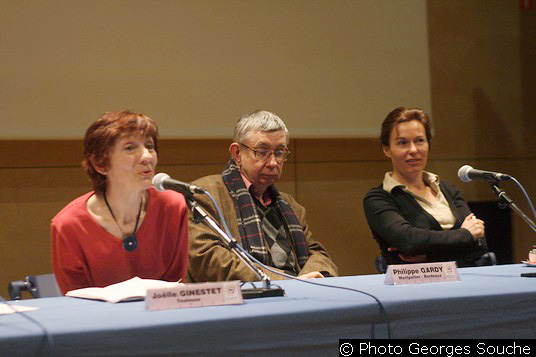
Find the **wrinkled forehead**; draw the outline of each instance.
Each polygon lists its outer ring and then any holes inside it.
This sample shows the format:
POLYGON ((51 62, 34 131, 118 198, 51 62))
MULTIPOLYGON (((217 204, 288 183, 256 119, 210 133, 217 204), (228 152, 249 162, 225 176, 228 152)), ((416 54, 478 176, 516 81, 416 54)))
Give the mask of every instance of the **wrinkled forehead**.
POLYGON ((247 133, 244 138, 244 143, 250 146, 256 146, 279 147, 286 147, 288 143, 288 139, 286 134, 284 130, 270 131, 261 131, 255 130, 247 133))

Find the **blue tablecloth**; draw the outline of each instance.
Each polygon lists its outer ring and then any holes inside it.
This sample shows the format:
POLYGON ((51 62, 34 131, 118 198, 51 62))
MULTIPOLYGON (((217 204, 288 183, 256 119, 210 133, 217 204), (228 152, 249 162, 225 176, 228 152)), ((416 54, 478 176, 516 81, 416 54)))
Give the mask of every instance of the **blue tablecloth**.
MULTIPOLYGON (((287 296, 247 300, 243 305, 221 306, 160 311, 145 311, 145 302, 110 303, 64 297, 18 301, 17 305, 36 306, 38 310, 26 313, 45 327, 51 337, 46 342, 43 332, 38 326, 19 315, 0 315, 0 350, 3 355, 34 355, 53 351, 55 355, 84 355, 237 354, 271 355, 276 354, 337 355, 339 338, 384 338, 388 336, 387 325, 377 302, 371 297, 352 291, 315 286, 296 281, 276 282, 285 289, 287 296)), ((519 273, 536 270, 519 264, 498 266, 459 269, 461 281, 457 282, 391 286, 383 284, 384 275, 372 275, 330 278, 315 281, 364 291, 377 297, 386 309, 392 338, 536 338, 536 278, 522 278, 519 273)))

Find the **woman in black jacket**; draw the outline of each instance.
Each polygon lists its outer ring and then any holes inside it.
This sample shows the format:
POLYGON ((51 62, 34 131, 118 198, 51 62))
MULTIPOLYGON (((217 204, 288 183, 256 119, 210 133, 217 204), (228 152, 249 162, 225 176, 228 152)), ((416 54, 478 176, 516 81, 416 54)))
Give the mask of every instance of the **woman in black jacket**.
POLYGON ((392 161, 393 171, 386 173, 382 184, 368 192, 364 199, 364 208, 368 223, 388 264, 399 264, 456 260, 459 266, 471 266, 485 253, 484 222, 474 216, 458 190, 450 184, 440 181, 437 175, 425 171, 431 139, 430 119, 423 110, 399 107, 390 112, 382 123, 380 138, 384 154, 392 161))

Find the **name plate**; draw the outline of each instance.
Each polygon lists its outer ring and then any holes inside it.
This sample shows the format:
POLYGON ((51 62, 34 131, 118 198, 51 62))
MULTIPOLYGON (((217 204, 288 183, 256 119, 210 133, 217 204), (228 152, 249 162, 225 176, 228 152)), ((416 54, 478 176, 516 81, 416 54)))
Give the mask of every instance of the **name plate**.
POLYGON ((152 289, 148 289, 145 300, 147 310, 160 310, 208 306, 238 304, 243 304, 243 299, 239 282, 237 281, 230 281, 226 282, 199 283, 185 284, 176 287, 152 289))
POLYGON ((440 262, 438 263, 406 264, 407 265, 389 265, 386 274, 384 284, 414 284, 438 282, 460 281, 455 262, 440 262))

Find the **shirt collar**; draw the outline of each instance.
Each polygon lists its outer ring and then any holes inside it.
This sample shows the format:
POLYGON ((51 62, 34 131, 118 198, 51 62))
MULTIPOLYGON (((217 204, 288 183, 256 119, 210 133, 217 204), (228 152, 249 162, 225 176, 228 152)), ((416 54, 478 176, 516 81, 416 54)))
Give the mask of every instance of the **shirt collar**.
MULTIPOLYGON (((383 189, 388 192, 391 193, 395 187, 400 187, 405 190, 408 187, 398 181, 392 176, 393 172, 387 172, 384 177, 383 184, 383 189)), ((435 174, 425 171, 423 171, 423 179, 426 185, 432 188, 435 193, 439 193, 439 176, 435 174)))
POLYGON ((268 188, 265 193, 261 195, 257 190, 255 186, 247 179, 247 177, 240 172, 240 174, 248 192, 258 200, 266 207, 272 202, 270 193, 268 188))

